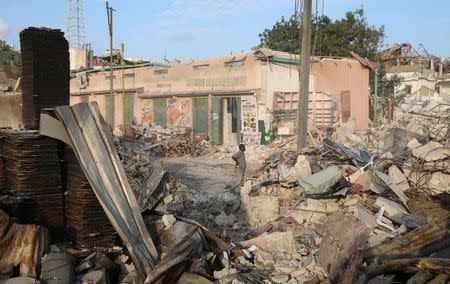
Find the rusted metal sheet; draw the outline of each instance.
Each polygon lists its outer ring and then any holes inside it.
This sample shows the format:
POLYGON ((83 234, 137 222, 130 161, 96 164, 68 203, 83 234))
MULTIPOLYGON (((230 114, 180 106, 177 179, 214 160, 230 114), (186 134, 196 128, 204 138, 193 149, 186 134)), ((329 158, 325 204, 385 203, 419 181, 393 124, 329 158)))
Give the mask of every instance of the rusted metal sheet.
POLYGON ((47 229, 38 225, 32 225, 10 224, 8 216, 4 212, 0 210, 0 264, 7 265, 19 266, 21 276, 37 277, 38 273, 37 269, 44 254, 48 249, 48 241, 49 241, 47 229))
POLYGON ((5 136, 3 145, 6 180, 6 187, 5 192, 17 197, 28 197, 34 201, 34 214, 32 220, 23 220, 29 223, 37 223, 45 226, 50 229, 60 230, 64 230, 64 213, 60 158, 60 143, 56 140, 40 135, 38 131, 21 131, 5 130, 1 133, 5 136))
POLYGON ((66 163, 66 227, 67 236, 78 249, 98 247, 111 248, 114 244, 115 237, 116 233, 114 229, 95 195, 89 182, 85 176, 83 171, 80 166, 72 149, 67 146, 64 150, 64 159, 66 163))
POLYGON ((99 201, 113 226, 123 240, 134 263, 138 274, 143 278, 151 272, 158 258, 158 253, 146 228, 136 199, 130 187, 124 170, 114 146, 110 131, 100 114, 98 106, 95 102, 78 104, 71 106, 59 106, 54 109, 63 124, 71 139, 74 151, 81 166, 99 201))

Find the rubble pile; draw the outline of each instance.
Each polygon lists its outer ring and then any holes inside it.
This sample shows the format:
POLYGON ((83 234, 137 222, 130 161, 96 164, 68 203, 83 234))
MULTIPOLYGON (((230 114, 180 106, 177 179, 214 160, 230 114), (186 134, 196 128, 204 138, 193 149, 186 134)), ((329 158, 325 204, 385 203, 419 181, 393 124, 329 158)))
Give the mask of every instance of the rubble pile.
POLYGON ((23 222, 30 223, 37 223, 43 225, 48 228, 60 231, 64 229, 64 211, 62 185, 60 167, 60 144, 55 140, 39 135, 37 131, 14 131, 4 130, 3 148, 5 160, 5 171, 7 178, 7 187, 5 192, 9 195, 16 197, 30 198, 33 202, 34 214, 26 214, 34 218, 30 220, 23 220, 23 222))
POLYGON ((116 237, 116 233, 94 193, 79 164, 72 149, 67 146, 64 150, 64 156, 66 164, 66 191, 65 195, 66 211, 66 232, 68 240, 72 242, 74 247, 79 249, 88 248, 112 248, 116 237))
POLYGON ((157 124, 150 124, 146 123, 142 125, 135 125, 131 126, 135 140, 153 144, 152 151, 155 154, 172 157, 177 156, 184 156, 188 155, 196 157, 197 156, 201 156, 212 153, 214 150, 208 138, 197 136, 193 137, 191 129, 184 127, 179 127, 165 128, 157 124))

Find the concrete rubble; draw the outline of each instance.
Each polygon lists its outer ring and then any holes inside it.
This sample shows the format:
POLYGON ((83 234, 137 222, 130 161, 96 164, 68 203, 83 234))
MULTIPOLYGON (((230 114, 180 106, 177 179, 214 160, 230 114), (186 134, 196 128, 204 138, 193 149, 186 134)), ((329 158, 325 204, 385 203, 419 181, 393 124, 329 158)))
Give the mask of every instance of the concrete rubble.
MULTIPOLYGON (((166 128, 153 124, 123 126, 121 132, 113 135, 101 116, 97 103, 85 103, 72 106, 47 106, 40 126, 40 130, 0 130, 0 280, 36 281, 66 283, 325 283, 447 283, 450 275, 450 106, 437 99, 425 101, 409 98, 396 112, 396 121, 362 130, 355 130, 356 121, 352 119, 320 133, 320 139, 311 137, 310 146, 297 151, 293 137, 277 137, 271 145, 251 146, 245 154, 248 165, 258 165, 255 169, 246 173, 244 182, 224 185, 220 190, 202 191, 184 184, 164 166, 164 157, 206 156, 217 162, 228 161, 230 170, 234 168, 230 157, 236 147, 212 145, 206 136, 193 137, 191 129, 176 127, 166 128)), ((204 180, 218 178, 205 173, 204 180)))

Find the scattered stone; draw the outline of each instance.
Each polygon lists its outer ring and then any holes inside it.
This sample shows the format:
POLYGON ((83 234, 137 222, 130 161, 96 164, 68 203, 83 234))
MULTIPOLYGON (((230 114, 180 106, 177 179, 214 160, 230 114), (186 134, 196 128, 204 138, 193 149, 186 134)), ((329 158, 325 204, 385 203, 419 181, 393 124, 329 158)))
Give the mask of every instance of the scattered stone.
POLYGON ((162 221, 164 224, 166 229, 168 229, 173 226, 173 224, 177 221, 175 217, 171 214, 167 214, 162 216, 162 221))
POLYGON ((251 267, 254 265, 243 256, 239 256, 237 259, 240 264, 251 267))
POLYGON ((406 146, 407 146, 407 147, 411 152, 414 149, 419 147, 422 146, 418 141, 416 138, 414 138, 408 142, 406 146))
POLYGON ((172 194, 167 195, 166 198, 165 196, 163 200, 164 204, 168 204, 174 201, 174 198, 172 194))
POLYGON ((426 144, 422 146, 414 148, 411 153, 418 158, 425 160, 427 162, 442 160, 446 158, 450 157, 450 148, 444 148, 440 143, 433 141, 431 141, 426 144))
POLYGON ((274 266, 275 262, 271 254, 262 250, 258 249, 255 254, 255 266, 259 269, 272 269, 274 266))
POLYGON ((358 203, 358 199, 354 198, 350 199, 344 202, 343 205, 344 206, 348 207, 356 205, 358 203))
POLYGON ((291 275, 294 278, 299 278, 300 276, 305 274, 306 273, 306 269, 304 268, 297 270, 292 272, 291 275))
POLYGON ((295 164, 292 168, 289 169, 288 173, 286 178, 289 180, 297 180, 300 178, 304 178, 311 175, 312 173, 309 161, 308 160, 307 156, 303 155, 299 155, 295 164))
POLYGON ((245 283, 237 279, 232 279, 234 280, 230 283, 233 284, 245 284, 245 283))
POLYGON ((295 272, 295 267, 292 266, 288 264, 283 264, 279 265, 275 265, 275 270, 284 274, 291 274, 294 270, 295 272))
POLYGON ((221 194, 218 196, 219 203, 220 202, 226 205, 232 209, 232 211, 236 211, 240 206, 240 198, 236 195, 232 193, 228 192, 225 192, 221 194))
POLYGON ((291 254, 297 253, 297 246, 292 231, 286 232, 275 232, 255 238, 241 242, 242 247, 249 247, 254 245, 268 252, 282 251, 291 254))
POLYGON ((263 225, 277 220, 279 216, 279 199, 275 196, 243 196, 241 191, 242 205, 246 212, 249 219, 250 223, 253 227, 258 227, 263 225), (260 209, 264 208, 264 210, 260 209))
POLYGON ((182 216, 183 216, 184 207, 183 204, 177 202, 174 202, 167 204, 165 208, 167 212, 175 215, 182 216))
POLYGON ((227 215, 226 216, 225 212, 222 212, 222 213, 215 217, 215 223, 219 226, 232 226, 234 223, 236 219, 236 218, 233 214, 227 215))
POLYGON ((287 283, 288 279, 289 281, 289 276, 287 275, 280 274, 282 275, 276 275, 271 277, 271 281, 274 283, 287 283))
POLYGON ((237 270, 234 268, 225 268, 219 271, 215 271, 213 272, 214 278, 219 280, 224 279, 232 275, 233 275, 237 274, 237 270))
POLYGON ((297 260, 301 260, 302 259, 302 255, 300 253, 296 253, 292 255, 292 258, 297 260))
POLYGON ((286 283, 291 284, 298 284, 297 280, 296 280, 292 278, 293 279, 291 279, 286 283))

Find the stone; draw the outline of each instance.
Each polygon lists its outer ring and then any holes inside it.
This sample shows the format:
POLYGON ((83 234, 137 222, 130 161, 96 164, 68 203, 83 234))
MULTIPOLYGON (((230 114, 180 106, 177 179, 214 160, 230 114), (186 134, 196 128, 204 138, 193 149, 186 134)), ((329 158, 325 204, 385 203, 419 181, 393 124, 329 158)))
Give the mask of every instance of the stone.
POLYGON ((284 274, 291 274, 296 268, 288 264, 281 264, 279 265, 275 265, 275 270, 284 274))
POLYGON ((166 205, 165 208, 168 213, 174 214, 179 216, 183 216, 184 207, 182 203, 174 202, 173 202, 166 205))
POLYGON ((255 254, 255 266, 259 269, 272 269, 274 266, 275 262, 271 254, 262 250, 258 249, 255 254))
POLYGON ((346 200, 343 204, 343 206, 349 207, 358 204, 358 199, 354 198, 350 198, 352 199, 346 200))
POLYGON ((215 217, 215 223, 219 226, 232 226, 234 223, 236 219, 236 218, 233 214, 227 215, 226 216, 225 212, 220 212, 222 213, 215 217))
POLYGON ((300 276, 305 274, 306 273, 306 269, 305 268, 301 268, 303 269, 296 270, 291 273, 291 276, 294 278, 299 278, 300 276))
POLYGON ((263 250, 269 252, 282 251, 291 254, 297 253, 297 244, 294 238, 292 230, 287 232, 275 232, 271 233, 248 240, 244 241, 240 243, 243 247, 249 247, 254 245, 263 250))
MULTIPOLYGON (((303 202, 298 205, 294 210, 291 215, 293 217, 300 223, 304 220, 308 222, 315 223, 320 223, 326 217, 327 209, 327 204, 320 200, 312 199, 308 199, 307 202, 303 202)), ((333 210, 334 205, 330 205, 330 210, 333 210)))
POLYGON ((219 280, 224 279, 232 275, 233 275, 237 274, 237 270, 234 268, 225 268, 219 271, 215 271, 213 272, 214 278, 219 280))
POLYGON ((246 284, 244 282, 237 279, 233 279, 231 283, 232 284, 246 284))
POLYGON ((395 184, 396 183, 399 188, 403 191, 409 190, 410 188, 407 179, 397 166, 393 165, 389 168, 389 176, 392 180, 395 184))
POLYGON ((264 196, 266 195, 258 196, 253 196, 243 195, 241 190, 241 197, 242 205, 248 217, 250 223, 252 227, 259 227, 268 223, 275 221, 279 218, 279 199, 275 196, 264 196), (264 210, 260 209, 264 208, 264 210))
POLYGON ((251 267, 254 265, 243 256, 238 256, 240 257, 237 257, 238 262, 243 265, 251 267))
POLYGON ((280 274, 281 275, 276 275, 271 277, 271 281, 274 283, 287 283, 288 279, 289 281, 289 277, 288 275, 280 274))
POLYGON ((289 170, 286 179, 289 180, 297 180, 301 178, 304 178, 312 174, 311 168, 307 156, 303 155, 299 155, 297 158, 295 165, 291 168, 289 170))
POLYGON ((292 258, 297 260, 301 260, 302 259, 302 255, 300 253, 296 253, 292 255, 292 258))
POLYGON ((297 280, 293 279, 291 279, 286 283, 289 284, 298 284, 297 280))
POLYGON ((165 229, 167 229, 173 226, 173 224, 177 221, 175 217, 171 214, 167 214, 162 216, 162 222, 164 223, 165 227, 165 229))
POLYGON ((172 194, 167 195, 166 198, 165 196, 163 200, 164 204, 168 204, 174 201, 174 198, 172 194))
POLYGON ((228 192, 225 192, 221 194, 218 196, 219 203, 220 202, 226 205, 231 208, 232 208, 233 211, 235 211, 239 208, 240 204, 240 198, 236 195, 232 193, 228 192))
POLYGON ((421 145, 416 138, 414 138, 408 142, 406 146, 410 151, 411 151, 416 148, 420 147, 421 145))
POLYGON ((427 162, 442 160, 447 158, 450 157, 450 148, 444 148, 440 143, 433 141, 431 141, 426 144, 422 146, 417 147, 412 150, 412 154, 418 158, 425 160, 427 162))

